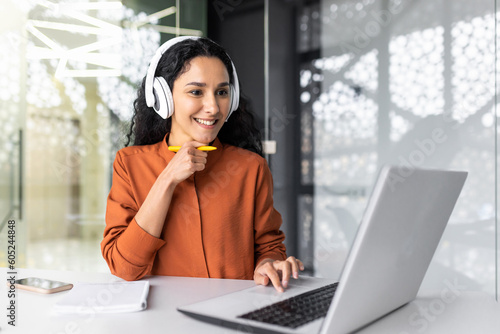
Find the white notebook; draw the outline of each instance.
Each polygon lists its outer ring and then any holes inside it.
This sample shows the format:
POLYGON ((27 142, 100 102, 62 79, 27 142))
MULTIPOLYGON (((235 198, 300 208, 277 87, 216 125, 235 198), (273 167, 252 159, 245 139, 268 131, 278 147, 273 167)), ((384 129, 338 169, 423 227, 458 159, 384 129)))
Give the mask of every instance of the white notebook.
POLYGON ((133 282, 94 283, 76 283, 73 288, 59 301, 55 304, 53 309, 56 314, 80 314, 113 313, 134 312, 146 309, 149 289, 149 281, 137 281, 133 282))

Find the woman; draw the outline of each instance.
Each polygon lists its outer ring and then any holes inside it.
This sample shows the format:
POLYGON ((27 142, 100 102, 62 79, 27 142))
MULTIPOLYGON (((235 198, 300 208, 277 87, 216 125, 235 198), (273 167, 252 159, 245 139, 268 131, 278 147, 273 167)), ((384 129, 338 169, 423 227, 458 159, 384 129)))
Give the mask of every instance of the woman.
POLYGON ((266 162, 263 158, 259 134, 253 123, 253 117, 240 97, 237 75, 231 60, 221 47, 207 38, 181 37, 169 41, 160 48, 152 61, 134 104, 135 111, 128 138, 134 140, 134 146, 126 147, 118 152, 113 167, 113 184, 107 201, 106 224, 101 249, 112 273, 127 280, 136 280, 148 274, 241 279, 253 279, 258 284, 267 285, 270 281, 278 291, 284 291, 291 276, 297 279, 299 270, 303 270, 302 262, 292 257, 286 257, 283 233, 279 230, 282 216, 273 208, 271 174, 266 162), (196 148, 209 145, 214 146, 215 150, 207 152, 196 148), (170 150, 174 146, 180 147, 176 153, 170 150))

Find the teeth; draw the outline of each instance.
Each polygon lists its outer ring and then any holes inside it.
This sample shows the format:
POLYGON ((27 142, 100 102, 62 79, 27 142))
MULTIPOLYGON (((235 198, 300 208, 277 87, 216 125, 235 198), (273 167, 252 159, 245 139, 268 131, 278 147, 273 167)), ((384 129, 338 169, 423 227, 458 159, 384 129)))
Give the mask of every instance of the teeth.
POLYGON ((203 124, 209 126, 215 124, 216 120, 208 121, 207 121, 200 119, 195 119, 198 123, 203 124))

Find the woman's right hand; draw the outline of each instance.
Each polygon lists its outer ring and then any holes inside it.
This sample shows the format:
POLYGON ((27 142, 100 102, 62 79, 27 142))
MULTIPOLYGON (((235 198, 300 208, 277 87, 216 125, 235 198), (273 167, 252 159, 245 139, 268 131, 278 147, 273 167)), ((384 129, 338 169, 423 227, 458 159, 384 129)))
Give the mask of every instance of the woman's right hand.
POLYGON ((160 176, 168 177, 174 185, 176 185, 188 178, 196 172, 204 169, 207 161, 208 153, 197 149, 198 146, 208 145, 206 144, 194 141, 184 143, 174 157, 163 171, 160 176))
POLYGON ((186 142, 175 155, 159 176, 153 185, 144 202, 135 216, 137 223, 141 228, 151 235, 158 238, 161 236, 165 220, 175 188, 179 183, 188 178, 197 171, 204 170, 207 160, 207 153, 196 148, 205 144, 193 141, 191 142, 186 142))

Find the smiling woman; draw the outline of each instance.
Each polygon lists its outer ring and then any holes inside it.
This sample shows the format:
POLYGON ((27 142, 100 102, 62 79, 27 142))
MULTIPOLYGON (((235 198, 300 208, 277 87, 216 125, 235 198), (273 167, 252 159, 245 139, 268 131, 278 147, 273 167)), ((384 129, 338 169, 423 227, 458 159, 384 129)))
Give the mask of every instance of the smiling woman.
POLYGON ((112 187, 108 197, 106 213, 106 226, 101 246, 102 252, 113 274, 128 280, 135 280, 149 274, 241 279, 254 279, 256 283, 266 285, 271 282, 277 290, 284 291, 291 276, 297 279, 299 270, 304 270, 301 260, 286 256, 283 233, 279 230, 283 219, 274 207, 272 177, 266 161, 262 156, 260 136, 253 122, 253 115, 246 107, 245 99, 240 97, 238 78, 234 66, 225 51, 208 38, 180 37, 163 44, 153 58, 134 105, 135 111, 128 137, 135 144, 119 151, 114 162, 112 187), (209 152, 196 148, 208 145, 217 149, 209 152), (170 146, 181 146, 171 151, 170 146))

